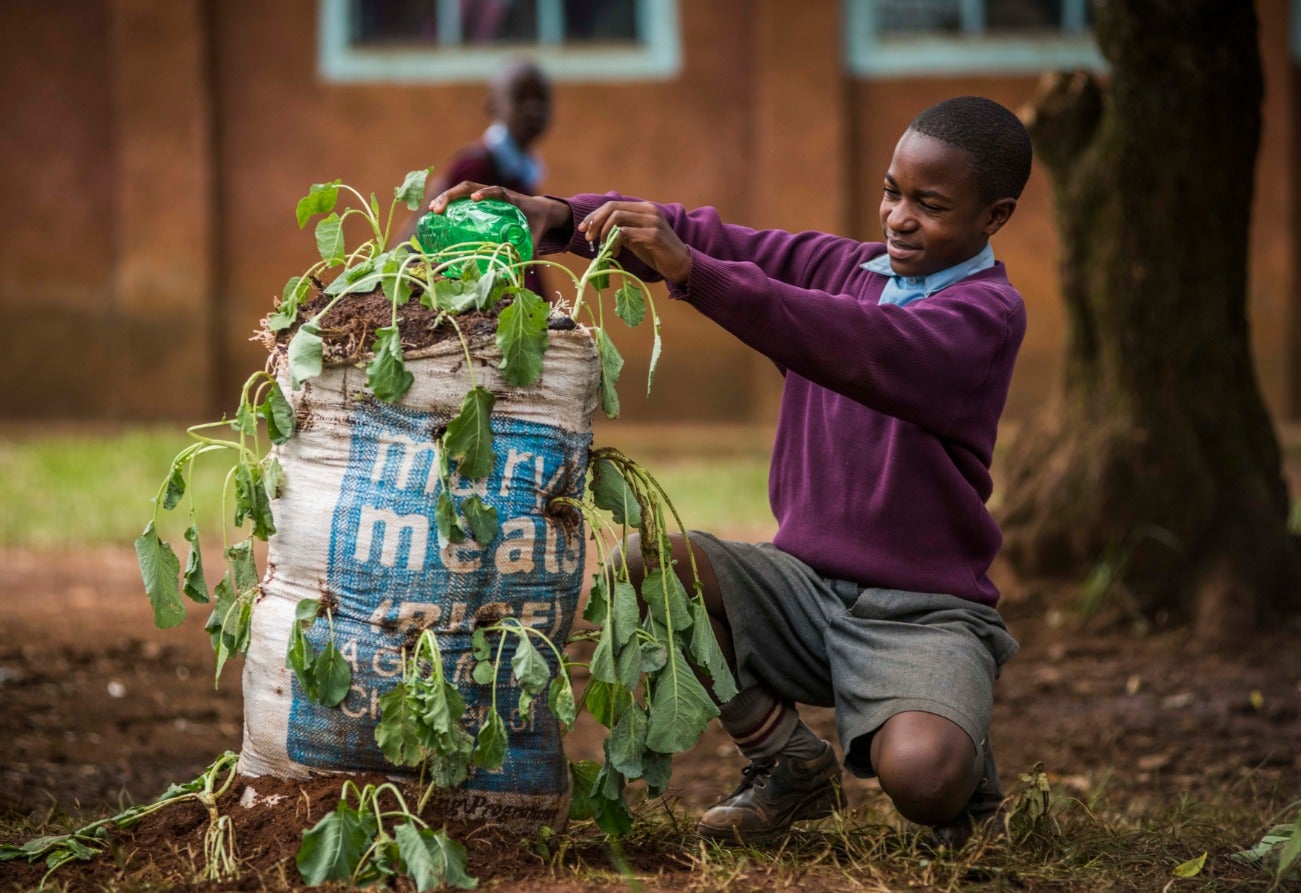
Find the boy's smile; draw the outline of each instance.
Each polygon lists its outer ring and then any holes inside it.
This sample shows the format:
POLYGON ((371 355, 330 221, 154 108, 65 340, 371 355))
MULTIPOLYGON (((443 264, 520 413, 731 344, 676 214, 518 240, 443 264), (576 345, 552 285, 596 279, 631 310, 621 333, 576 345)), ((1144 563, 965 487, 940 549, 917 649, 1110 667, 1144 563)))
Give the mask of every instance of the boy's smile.
POLYGON ((1002 227, 1015 207, 1015 199, 1007 198, 988 203, 982 199, 971 156, 961 148, 909 129, 899 141, 885 176, 879 216, 892 268, 899 275, 914 277, 930 275, 973 257, 983 248, 989 236, 1002 227))

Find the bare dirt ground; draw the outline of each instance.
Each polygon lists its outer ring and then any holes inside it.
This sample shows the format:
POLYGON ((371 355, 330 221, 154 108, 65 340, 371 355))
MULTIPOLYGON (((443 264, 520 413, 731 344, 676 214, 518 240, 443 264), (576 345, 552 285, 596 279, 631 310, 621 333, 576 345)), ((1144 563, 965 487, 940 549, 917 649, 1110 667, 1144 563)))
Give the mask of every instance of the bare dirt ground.
MULTIPOLYGON (((1005 580, 1004 614, 1023 647, 999 682, 994 739, 1005 782, 1015 791, 1018 774, 1041 762, 1058 785, 1081 800, 1103 793, 1112 806, 1138 813, 1188 797, 1250 800, 1283 805, 1301 793, 1301 625, 1294 621, 1238 643, 1230 653, 1200 651, 1179 631, 1150 630, 1140 636, 1124 621, 1082 627, 1058 593, 1024 591, 1005 580)), ((152 801, 171 783, 192 779, 220 753, 240 747, 242 715, 238 661, 228 668, 220 690, 212 687, 213 656, 201 627, 206 612, 199 608, 180 630, 157 631, 129 547, 70 553, 0 552, 0 691, 6 703, 0 719, 0 812, 8 829, 59 811, 91 819, 111 814, 127 803, 152 801)), ((743 763, 715 726, 694 749, 675 761, 672 793, 685 813, 697 812, 733 785, 743 763)), ((572 890, 580 887, 549 884, 540 860, 504 860, 499 857, 470 864, 496 890, 572 890)), ((0 862, 0 889, 26 889, 39 880, 39 870, 0 862)), ((867 802, 889 811, 873 782, 847 780, 851 806, 867 802)), ((595 757, 600 745, 581 726, 567 741, 570 757, 595 757)), ((808 714, 823 734, 833 734, 829 712, 808 714)), ((178 835, 204 818, 196 811, 172 830, 178 835)), ((1259 839, 1259 827, 1240 829, 1243 847, 1259 839)), ((87 876, 85 890, 112 882, 87 876)), ((301 825, 287 829, 286 846, 297 839, 301 825)), ((73 865, 62 880, 78 889, 73 865)), ((0 843, 19 843, 10 832, 0 843)))

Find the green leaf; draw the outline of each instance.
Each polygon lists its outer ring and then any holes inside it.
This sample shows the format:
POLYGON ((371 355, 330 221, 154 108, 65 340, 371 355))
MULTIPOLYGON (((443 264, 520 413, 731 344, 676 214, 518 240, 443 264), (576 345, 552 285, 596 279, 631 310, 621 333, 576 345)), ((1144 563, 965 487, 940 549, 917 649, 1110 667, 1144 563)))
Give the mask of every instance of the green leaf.
POLYGON ((615 584, 613 604, 613 615, 615 642, 620 647, 625 646, 634 635, 641 619, 641 610, 635 587, 629 581, 619 580, 615 584))
POLYGON ((473 667, 471 675, 474 682, 480 685, 491 685, 494 681, 496 677, 496 666, 494 662, 490 660, 479 660, 473 667))
POLYGON ((583 615, 584 619, 599 626, 605 625, 610 608, 610 604, 607 589, 608 583, 604 573, 599 572, 593 575, 593 583, 589 591, 588 598, 583 615))
POLYGON ((1285 879, 1301 855, 1301 813, 1298 813, 1298 817, 1288 831, 1288 838, 1279 855, 1279 863, 1276 876, 1280 880, 1285 879))
POLYGON ((367 385, 377 398, 390 404, 398 402, 410 389, 415 377, 406 369, 401 344, 401 336, 397 326, 378 327, 373 345, 374 357, 367 369, 367 385))
POLYGON ((246 539, 229 547, 225 552, 225 556, 229 561, 234 574, 235 593, 239 596, 244 596, 257 588, 258 578, 251 540, 246 539))
POLYGON ((184 468, 189 458, 174 463, 170 470, 163 497, 162 508, 169 511, 175 508, 180 502, 186 492, 186 482, 184 476, 184 468))
POLYGON ((492 649, 487 639, 487 635, 483 627, 476 627, 472 633, 471 642, 471 652, 473 657, 479 661, 484 661, 489 660, 492 656, 492 649))
POLYGON ((667 788, 671 778, 672 760, 671 755, 659 753, 655 751, 648 750, 643 752, 643 779, 647 785, 649 794, 652 798, 660 796, 667 788))
POLYGON ((602 458, 592 464, 592 475, 589 485, 596 507, 609 511, 615 523, 640 528, 642 524, 642 515, 641 508, 632 489, 625 478, 619 466, 609 458, 602 458))
POLYGON ((258 411, 266 424, 269 438, 274 444, 283 444, 291 437, 295 429, 296 422, 294 409, 277 382, 273 381, 268 389, 266 396, 258 411))
POLYGON ((571 680, 567 672, 561 670, 551 681, 548 694, 548 707, 552 713, 566 729, 572 728, 577 718, 577 708, 571 680))
POLYGON ((522 689, 532 695, 541 693, 550 680, 550 669, 545 659, 533 644, 529 635, 521 630, 511 663, 514 674, 522 689))
POLYGON ((198 603, 206 603, 210 601, 202 564, 202 559, 199 538, 199 532, 192 516, 184 535, 185 539, 190 543, 190 547, 183 579, 183 594, 198 603))
POLYGON ((641 594, 650 614, 656 621, 677 631, 683 631, 692 625, 692 616, 689 602, 683 584, 671 568, 667 572, 661 567, 646 573, 642 585, 641 594))
POLYGON ((292 388, 297 391, 304 382, 321 374, 323 361, 323 343, 318 326, 313 321, 302 325, 292 338, 288 346, 287 355, 289 364, 292 388))
POLYGON ((613 631, 608 626, 601 629, 600 635, 590 663, 590 672, 593 679, 608 683, 615 683, 619 681, 614 659, 613 631))
POLYGON ((617 680, 626 688, 631 691, 637 686, 642 668, 642 651, 636 644, 631 643, 617 650, 615 661, 617 680))
POLYGON ((376 258, 369 258, 361 263, 347 269, 335 278, 324 291, 327 296, 336 297, 346 294, 365 294, 374 290, 381 282, 382 274, 376 271, 376 258))
POLYGON ((474 286, 455 278, 444 278, 435 280, 432 289, 425 292, 421 300, 423 304, 431 309, 447 310, 457 314, 474 305, 474 286))
POLYGON ((584 693, 584 700, 588 710, 597 721, 608 728, 612 728, 622 713, 632 702, 632 697, 626 689, 616 682, 608 682, 594 678, 588 684, 584 693))
POLYGON ((647 748, 663 753, 676 753, 689 749, 719 711, 680 653, 671 652, 669 664, 655 679, 653 692, 649 707, 650 724, 647 734, 647 748))
POLYGON ((428 829, 418 829, 413 823, 403 823, 395 827, 394 832, 401 860, 406 872, 415 883, 418 892, 449 886, 461 889, 475 889, 478 882, 466 872, 467 860, 465 848, 449 837, 445 832, 428 829))
POLYGON ((444 489, 440 492, 435 504, 435 518, 439 535, 441 541, 449 543, 460 543, 465 541, 466 535, 459 522, 454 504, 448 492, 444 489))
POLYGON ((692 660, 711 676, 713 692, 721 703, 729 701, 738 691, 735 681, 717 641, 705 606, 699 602, 691 602, 691 612, 693 621, 689 643, 689 649, 692 660))
POLYGON ((301 230, 314 214, 331 212, 335 206, 341 180, 336 180, 329 183, 313 184, 310 188, 308 194, 297 202, 296 215, 298 224, 301 230))
POLYGON ((269 454, 264 460, 264 466, 263 477, 268 498, 273 500, 282 496, 286 481, 282 466, 274 454, 269 454))
POLYGON ((474 306, 476 310, 487 311, 493 308, 502 297, 509 286, 509 280, 494 268, 482 274, 475 282, 470 294, 474 296, 474 306))
POLYGON ((318 223, 315 232, 318 249, 321 257, 331 267, 341 264, 345 261, 346 254, 341 219, 337 214, 332 212, 318 223))
POLYGON ((1182 878, 1189 878, 1197 876, 1204 867, 1208 854, 1204 852, 1198 857, 1187 861, 1175 867, 1172 872, 1174 876, 1182 878))
POLYGON ((318 695, 317 700, 326 707, 335 707, 344 700, 351 686, 352 674, 350 666, 336 647, 333 641, 328 641, 314 661, 312 671, 318 695))
POLYGON ((403 306, 409 302, 412 292, 410 281, 402 274, 406 265, 405 261, 409 253, 405 247, 400 246, 390 254, 385 255, 381 270, 381 286, 386 297, 397 306, 403 306))
POLYGON ((582 760, 577 762, 569 761, 571 782, 570 820, 579 821, 595 817, 599 804, 594 792, 596 782, 601 770, 601 765, 591 760, 582 760))
POLYGON ((411 171, 406 174, 402 185, 394 189, 395 200, 402 202, 411 210, 418 210, 425 196, 427 178, 432 171, 432 167, 424 169, 411 171))
POLYGON ((478 733, 474 757, 475 765, 487 770, 493 770, 501 767, 504 761, 507 742, 507 737, 504 723, 499 713, 494 709, 490 709, 485 720, 478 733))
POLYGON ((643 773, 643 753, 646 748, 646 740, 648 729, 648 720, 644 709, 634 701, 629 709, 625 711, 611 731, 609 738, 609 752, 611 763, 615 769, 629 779, 639 778, 643 773))
POLYGON ((268 329, 272 332, 278 332, 286 330, 291 327, 297 318, 299 309, 306 300, 310 292, 311 280, 305 276, 292 276, 286 283, 282 290, 281 301, 277 309, 269 318, 267 323, 268 329))
POLYGON ((320 699, 314 672, 315 654, 307 640, 301 625, 295 623, 290 630, 289 646, 286 653, 285 666, 293 670, 306 696, 317 703, 320 699))
POLYGON ((409 696, 405 684, 399 683, 379 698, 380 718, 375 728, 375 739, 386 759, 398 766, 418 766, 424 759, 426 750, 421 741, 415 709, 415 703, 409 696))
POLYGON ((607 744, 607 762, 601 769, 595 784, 594 796, 597 800, 596 823, 605 833, 614 836, 624 835, 631 831, 633 823, 631 815, 622 796, 623 782, 622 776, 611 767, 608 758, 608 741, 607 744))
POLYGON ((602 408, 608 418, 615 419, 619 414, 620 408, 616 385, 624 364, 624 360, 603 328, 596 328, 597 340, 601 364, 601 390, 602 408))
POLYGON ((230 427, 237 432, 247 435, 253 435, 256 431, 257 423, 253 408, 249 404, 241 402, 237 410, 235 419, 230 422, 230 427))
POLYGON ((489 476, 497 460, 493 448, 493 435, 490 424, 490 417, 495 401, 493 394, 482 386, 476 386, 465 396, 459 414, 449 423, 444 438, 445 453, 451 459, 457 460, 459 473, 466 479, 479 479, 489 476))
POLYGON ((490 506, 476 494, 461 502, 461 507, 472 536, 476 542, 486 546, 495 538, 499 530, 498 512, 494 507, 490 506))
POLYGON ((153 606, 156 626, 160 628, 171 628, 182 624, 186 611, 181 600, 178 578, 181 563, 169 544, 159 538, 152 519, 134 544, 142 577, 148 597, 153 606))
POLYGON ((496 342, 504 356, 500 364, 506 382, 515 387, 525 387, 533 384, 540 376, 543 366, 543 355, 549 344, 547 327, 550 306, 529 289, 518 289, 513 302, 501 311, 497 325, 496 342))
POLYGON ((635 327, 641 323, 645 316, 646 308, 644 296, 641 288, 632 281, 625 279, 624 283, 617 291, 615 297, 615 313, 630 327, 635 327))
POLYGON ((236 490, 234 523, 237 528, 247 519, 252 519, 254 527, 252 535, 264 541, 276 531, 269 497, 263 483, 261 466, 244 460, 237 465, 235 471, 236 490))
POLYGON ((330 881, 349 881, 374 836, 368 830, 358 811, 341 802, 333 812, 326 814, 313 828, 302 831, 303 841, 295 860, 304 882, 311 887, 330 881))
MULTIPOLYGON (((637 646, 640 653, 640 671, 648 674, 657 672, 666 666, 668 661, 668 648, 664 643, 656 640, 641 640, 637 646)), ((657 630, 662 631, 662 627, 654 625, 657 630)))

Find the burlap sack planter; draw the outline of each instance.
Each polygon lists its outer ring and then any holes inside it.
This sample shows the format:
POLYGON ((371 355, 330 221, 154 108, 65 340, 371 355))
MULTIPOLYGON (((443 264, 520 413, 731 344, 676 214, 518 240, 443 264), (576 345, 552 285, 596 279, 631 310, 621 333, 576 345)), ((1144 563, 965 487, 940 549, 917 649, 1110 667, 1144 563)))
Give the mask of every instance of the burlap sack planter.
MULTIPOLYGON (((276 359, 277 378, 294 407, 299 429, 276 450, 287 484, 272 504, 277 531, 269 540, 267 566, 253 618, 243 677, 245 724, 239 770, 248 775, 302 779, 320 773, 380 772, 394 777, 412 772, 389 763, 374 741, 379 699, 400 677, 401 654, 426 627, 437 633, 447 675, 466 699, 471 735, 477 732, 492 694, 471 679, 473 629, 510 615, 563 644, 573 622, 584 577, 584 535, 572 516, 548 513, 549 499, 581 496, 599 385, 599 356, 588 330, 552 331, 541 380, 522 390, 505 385, 496 369, 502 358, 491 337, 470 342, 477 381, 497 397, 491 420, 497 462, 490 476, 478 481, 461 480, 452 464, 451 491, 457 499, 476 493, 497 510, 501 528, 492 543, 440 543, 434 509, 441 488, 436 441, 470 389, 463 348, 457 339, 407 353, 407 367, 416 380, 399 404, 384 404, 364 389, 364 367, 330 366, 295 392, 290 388, 283 351, 276 359), (325 597, 334 612, 334 640, 353 670, 353 686, 340 706, 330 709, 308 699, 284 659, 298 601, 325 597)), ((541 697, 520 717, 507 659, 498 682, 498 709, 509 731, 505 764, 494 772, 474 768, 466 782, 436 798, 452 821, 490 821, 527 833, 543 825, 562 827, 569 811, 569 774, 557 723, 541 697)), ((326 623, 317 622, 307 638, 319 650, 329 633, 326 623)))

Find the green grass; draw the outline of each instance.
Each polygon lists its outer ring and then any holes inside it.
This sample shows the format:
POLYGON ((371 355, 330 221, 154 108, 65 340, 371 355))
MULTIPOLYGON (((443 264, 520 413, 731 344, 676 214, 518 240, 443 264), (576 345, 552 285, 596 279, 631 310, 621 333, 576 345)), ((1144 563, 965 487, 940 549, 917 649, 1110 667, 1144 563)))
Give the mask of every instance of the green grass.
MULTIPOLYGON (((0 547, 47 549, 130 544, 152 516, 152 502, 170 469, 172 459, 189 441, 182 424, 98 431, 0 433, 0 547)), ((629 438, 621 441, 613 428, 600 443, 618 446, 643 465, 660 481, 689 527, 712 530, 772 528, 773 522, 767 503, 767 442, 750 434, 721 443, 694 431, 675 438, 661 429, 650 431, 632 429, 629 438)), ((223 451, 199 458, 190 488, 200 501, 196 507, 200 531, 216 532, 220 524, 219 497, 229 458, 223 451)), ((160 534, 169 541, 177 541, 184 531, 188 502, 160 516, 160 534)))
MULTIPOLYGON (((169 471, 173 456, 189 442, 183 426, 134 428, 117 431, 0 435, 0 541, 0 547, 45 549, 130 544, 149 521, 153 510, 152 502, 169 471)), ((201 529, 216 530, 220 513, 217 503, 226 469, 224 457, 211 456, 200 458, 192 484, 195 491, 213 496, 196 505, 201 529)), ((160 519, 160 530, 164 538, 178 539, 184 531, 187 503, 160 519)))

